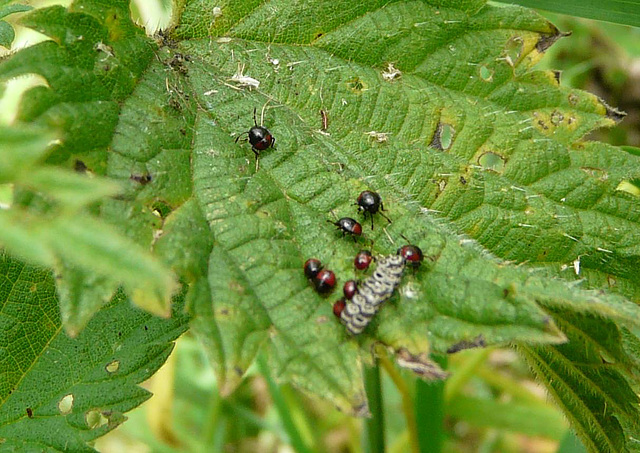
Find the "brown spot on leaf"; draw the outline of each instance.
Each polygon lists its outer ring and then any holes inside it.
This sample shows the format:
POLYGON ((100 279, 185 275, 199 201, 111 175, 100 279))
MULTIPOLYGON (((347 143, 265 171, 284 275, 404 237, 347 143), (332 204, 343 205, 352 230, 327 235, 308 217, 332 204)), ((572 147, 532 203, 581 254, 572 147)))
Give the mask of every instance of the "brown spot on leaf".
POLYGON ((606 111, 606 117, 613 120, 617 122, 621 121, 627 114, 626 113, 608 105, 604 100, 600 99, 599 98, 600 103, 605 107, 606 111))
POLYGON ((152 181, 152 175, 148 173, 144 173, 146 174, 132 174, 130 177, 131 180, 140 184, 144 186, 145 185, 152 181))
POLYGON ((87 172, 88 168, 84 162, 76 159, 74 163, 74 170, 79 173, 83 173, 87 172))
POLYGON ((546 51, 550 47, 558 40, 563 37, 571 36, 571 32, 564 33, 559 31, 556 27, 553 26, 554 32, 549 34, 542 34, 536 44, 536 50, 542 53, 546 51))
POLYGON ((357 417, 366 418, 371 418, 371 414, 369 409, 368 404, 365 400, 363 403, 353 407, 353 415, 357 417))
POLYGON ((415 373, 419 377, 425 380, 440 380, 448 377, 448 373, 441 369, 438 364, 430 360, 427 353, 415 355, 410 353, 407 349, 402 348, 397 351, 396 361, 400 367, 408 369, 415 373))
POLYGON ((443 151, 451 148, 453 140, 455 133, 455 129, 451 125, 444 123, 439 122, 431 142, 429 146, 432 148, 443 151))
POLYGON ((551 114, 550 120, 553 125, 558 126, 563 120, 564 122, 564 116, 560 111, 556 110, 551 114))
POLYGON ((484 338, 481 334, 472 340, 463 340, 453 345, 447 349, 447 353, 452 354, 466 349, 481 348, 486 347, 486 343, 484 338))
POLYGON ((354 77, 354 78, 347 81, 347 85, 350 89, 356 93, 360 93, 366 89, 366 86, 362 80, 358 77, 354 77))

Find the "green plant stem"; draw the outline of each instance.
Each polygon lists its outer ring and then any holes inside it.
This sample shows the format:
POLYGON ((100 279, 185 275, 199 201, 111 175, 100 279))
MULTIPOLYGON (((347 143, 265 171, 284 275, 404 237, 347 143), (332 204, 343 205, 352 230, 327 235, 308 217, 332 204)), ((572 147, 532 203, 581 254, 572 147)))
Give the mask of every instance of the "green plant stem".
POLYGON ((258 355, 257 362, 258 367, 261 373, 264 377, 267 383, 271 397, 277 410, 285 430, 289 438, 291 445, 297 453, 311 453, 311 451, 304 442, 300 433, 291 416, 290 411, 278 386, 271 377, 270 370, 263 355, 258 355))
POLYGON ((444 391, 444 396, 446 401, 449 401, 452 397, 456 395, 468 380, 475 375, 476 370, 485 362, 492 351, 491 347, 484 349, 473 351, 465 351, 467 356, 465 361, 461 364, 447 381, 444 391))
POLYGON ((363 436, 363 451, 366 453, 384 453, 385 449, 385 429, 383 399, 382 393, 381 382, 380 369, 376 361, 372 367, 365 367, 364 374, 365 387, 367 395, 371 417, 365 420, 363 436))
POLYGON ((211 397, 207 414, 202 438, 203 440, 203 445, 212 445, 219 430, 221 406, 221 400, 217 388, 213 388, 211 397))
MULTIPOLYGON (((426 382, 420 379, 416 379, 416 393, 414 406, 419 446, 422 452, 438 453, 442 451, 445 438, 444 435, 444 395, 445 381, 426 382)), ((435 359, 441 366, 446 367, 446 357, 439 357, 435 359)))
POLYGON ((513 397, 517 401, 530 405, 538 405, 550 408, 551 404, 529 390, 516 380, 501 373, 483 366, 477 368, 476 375, 494 388, 507 393, 513 397))
POLYGON ((376 346, 375 350, 380 364, 391 378, 401 396, 403 409, 407 423, 407 428, 409 435, 411 450, 412 453, 420 453, 415 415, 413 407, 413 398, 406 383, 389 358, 383 346, 376 346))

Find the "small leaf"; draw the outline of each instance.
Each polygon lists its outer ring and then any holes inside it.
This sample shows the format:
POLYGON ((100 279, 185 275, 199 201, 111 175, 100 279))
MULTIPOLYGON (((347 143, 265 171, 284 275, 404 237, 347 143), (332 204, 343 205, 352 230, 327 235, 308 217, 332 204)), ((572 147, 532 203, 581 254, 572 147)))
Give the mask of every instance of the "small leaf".
POLYGON ((40 160, 46 155, 48 145, 54 140, 55 136, 50 130, 35 127, 11 128, 4 126, 0 126, 0 183, 14 182, 17 176, 27 173, 40 160), (19 148, 22 152, 14 152, 19 148))
POLYGON ((621 348, 619 331, 614 324, 597 317, 562 313, 555 318, 570 339, 566 345, 538 347, 519 345, 518 349, 534 371, 536 375, 546 386, 556 402, 561 407, 589 451, 612 452, 624 451, 635 442, 635 436, 640 429, 637 413, 639 399, 627 376, 632 375, 637 383, 638 369, 636 364, 632 363, 621 348))
POLYGON ((15 33, 13 27, 8 23, 6 21, 0 20, 0 45, 11 49, 11 45, 15 37, 15 33))
MULTIPOLYGON (((32 10, 33 8, 32 6, 20 4, 6 4, 0 6, 0 19, 14 13, 24 12, 32 10)), ((9 3, 8 1, 4 3, 9 3)))
POLYGON ((95 451, 86 444, 113 429, 125 420, 124 413, 140 404, 152 395, 136 385, 151 376, 165 361, 172 349, 172 343, 186 328, 187 318, 178 313, 182 297, 177 297, 173 320, 158 319, 134 307, 119 293, 108 306, 102 309, 76 339, 70 339, 62 332, 53 282, 50 272, 27 266, 3 253, 0 257, 0 299, 2 331, 7 349, 0 359, 0 433, 4 449, 62 451, 95 451))
POLYGON ((46 194, 59 201, 69 207, 81 207, 100 200, 108 196, 115 195, 121 190, 117 183, 104 179, 91 179, 83 175, 76 174, 70 171, 51 167, 42 167, 29 172, 20 183, 35 190, 46 194))

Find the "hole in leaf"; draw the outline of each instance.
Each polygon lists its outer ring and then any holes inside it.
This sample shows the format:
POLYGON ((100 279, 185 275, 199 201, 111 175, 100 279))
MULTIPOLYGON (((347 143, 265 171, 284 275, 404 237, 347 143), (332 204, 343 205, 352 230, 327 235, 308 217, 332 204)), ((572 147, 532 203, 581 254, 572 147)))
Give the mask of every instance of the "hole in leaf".
POLYGON ((118 360, 115 360, 107 364, 105 368, 108 373, 114 373, 118 371, 120 363, 118 360))
POLYGON ((156 200, 152 205, 152 210, 157 213, 160 217, 164 219, 165 218, 171 213, 172 209, 172 208, 169 204, 162 200, 156 200))
POLYGON ((516 36, 509 39, 505 45, 503 52, 503 58, 509 65, 513 67, 519 60, 523 52, 524 44, 522 37, 516 36))
POLYGON ((501 156, 495 153, 491 152, 486 152, 480 156, 477 163, 485 169, 499 172, 499 173, 503 171, 505 163, 505 159, 501 156))
POLYGON ((551 114, 550 120, 551 122, 554 126, 557 126, 564 121, 564 115, 560 112, 556 110, 551 114))
POLYGON ((567 98, 570 105, 574 106, 578 104, 579 100, 579 97, 574 93, 570 93, 567 98))
POLYGON ((616 188, 617 191, 621 191, 626 192, 637 197, 640 196, 640 180, 635 179, 633 180, 622 180, 616 188))
POLYGON ((347 81, 347 86, 353 91, 357 93, 359 93, 365 90, 366 86, 360 78, 356 77, 347 81))
POLYGON ((599 168, 591 167, 581 167, 580 169, 587 174, 602 181, 606 181, 608 178, 608 173, 604 170, 599 168))
POLYGON ((102 414, 102 412, 96 409, 93 409, 86 412, 85 416, 85 420, 87 425, 90 429, 95 429, 105 425, 108 423, 108 419, 102 414))
POLYGON ((67 394, 60 400, 58 404, 58 408, 61 414, 65 415, 70 414, 73 408, 74 398, 73 394, 67 394))
POLYGON ((491 82, 493 81, 493 77, 494 71, 486 66, 485 65, 481 65, 480 67, 479 65, 479 74, 481 79, 487 82, 491 82))
POLYGON ((486 343, 484 337, 480 335, 472 340, 463 340, 453 345, 447 349, 447 353, 452 354, 466 349, 481 348, 486 347, 486 343))
POLYGON ((439 123, 436 129, 434 136, 430 145, 433 148, 441 150, 448 150, 452 145, 453 139, 455 134, 455 130, 452 125, 447 124, 439 123))

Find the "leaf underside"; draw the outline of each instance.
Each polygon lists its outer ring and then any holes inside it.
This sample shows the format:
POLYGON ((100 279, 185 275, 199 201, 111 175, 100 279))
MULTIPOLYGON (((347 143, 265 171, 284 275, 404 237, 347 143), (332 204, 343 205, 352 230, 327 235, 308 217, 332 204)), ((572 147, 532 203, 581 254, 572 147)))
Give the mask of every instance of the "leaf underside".
MULTIPOLYGON (((636 371, 635 329, 640 319, 638 309, 638 198, 617 188, 640 177, 640 159, 622 149, 581 139, 594 128, 612 125, 623 116, 591 94, 561 87, 556 73, 532 70, 542 53, 562 35, 554 26, 526 8, 489 6, 481 2, 374 1, 344 4, 317 0, 294 6, 287 2, 186 2, 173 30, 152 40, 122 40, 129 29, 120 7, 89 0, 30 13, 23 22, 54 39, 20 52, 0 66, 2 78, 33 72, 43 75, 50 86, 29 90, 23 101, 19 120, 61 128, 65 137, 48 161, 70 168, 77 159, 123 186, 121 196, 101 202, 100 216, 160 259, 189 284, 187 299, 194 333, 202 339, 225 394, 234 390, 261 347, 267 347, 278 376, 357 415, 368 411, 359 367, 373 340, 418 356, 432 351, 443 353, 459 344, 517 344, 543 381, 572 388, 573 392, 554 391, 583 436, 595 439, 591 447, 615 452, 637 428, 630 407, 638 401, 631 389, 636 371), (334 298, 321 298, 303 277, 302 262, 313 256, 337 273, 339 283, 368 274, 356 274, 351 263, 357 250, 370 247, 376 256, 389 254, 408 241, 421 247, 427 259, 418 271, 406 272, 399 290, 360 337, 352 339, 330 313, 334 298), (373 231, 363 220, 363 239, 344 238, 326 221, 345 216, 360 218, 352 203, 365 188, 380 192, 391 223, 375 215, 373 231), (257 172, 250 144, 235 141, 254 124, 253 110, 277 140, 274 148, 262 151, 257 172), (608 357, 589 368, 603 395, 574 377, 586 350, 608 357), (611 338, 628 338, 622 348, 597 337, 599 320, 611 338), (598 408, 604 400, 619 422, 612 424, 598 408), (615 382, 620 391, 607 393, 607 382, 615 382), (326 112, 329 127, 324 131, 320 110, 326 112), (569 345, 544 346, 570 339, 569 345), (82 32, 82 41, 69 40, 82 32)), ((80 287, 69 285, 65 296, 86 310, 80 287)), ((98 282, 87 300, 106 297, 98 282)), ((74 274, 80 283, 91 277, 81 268, 74 274)))

